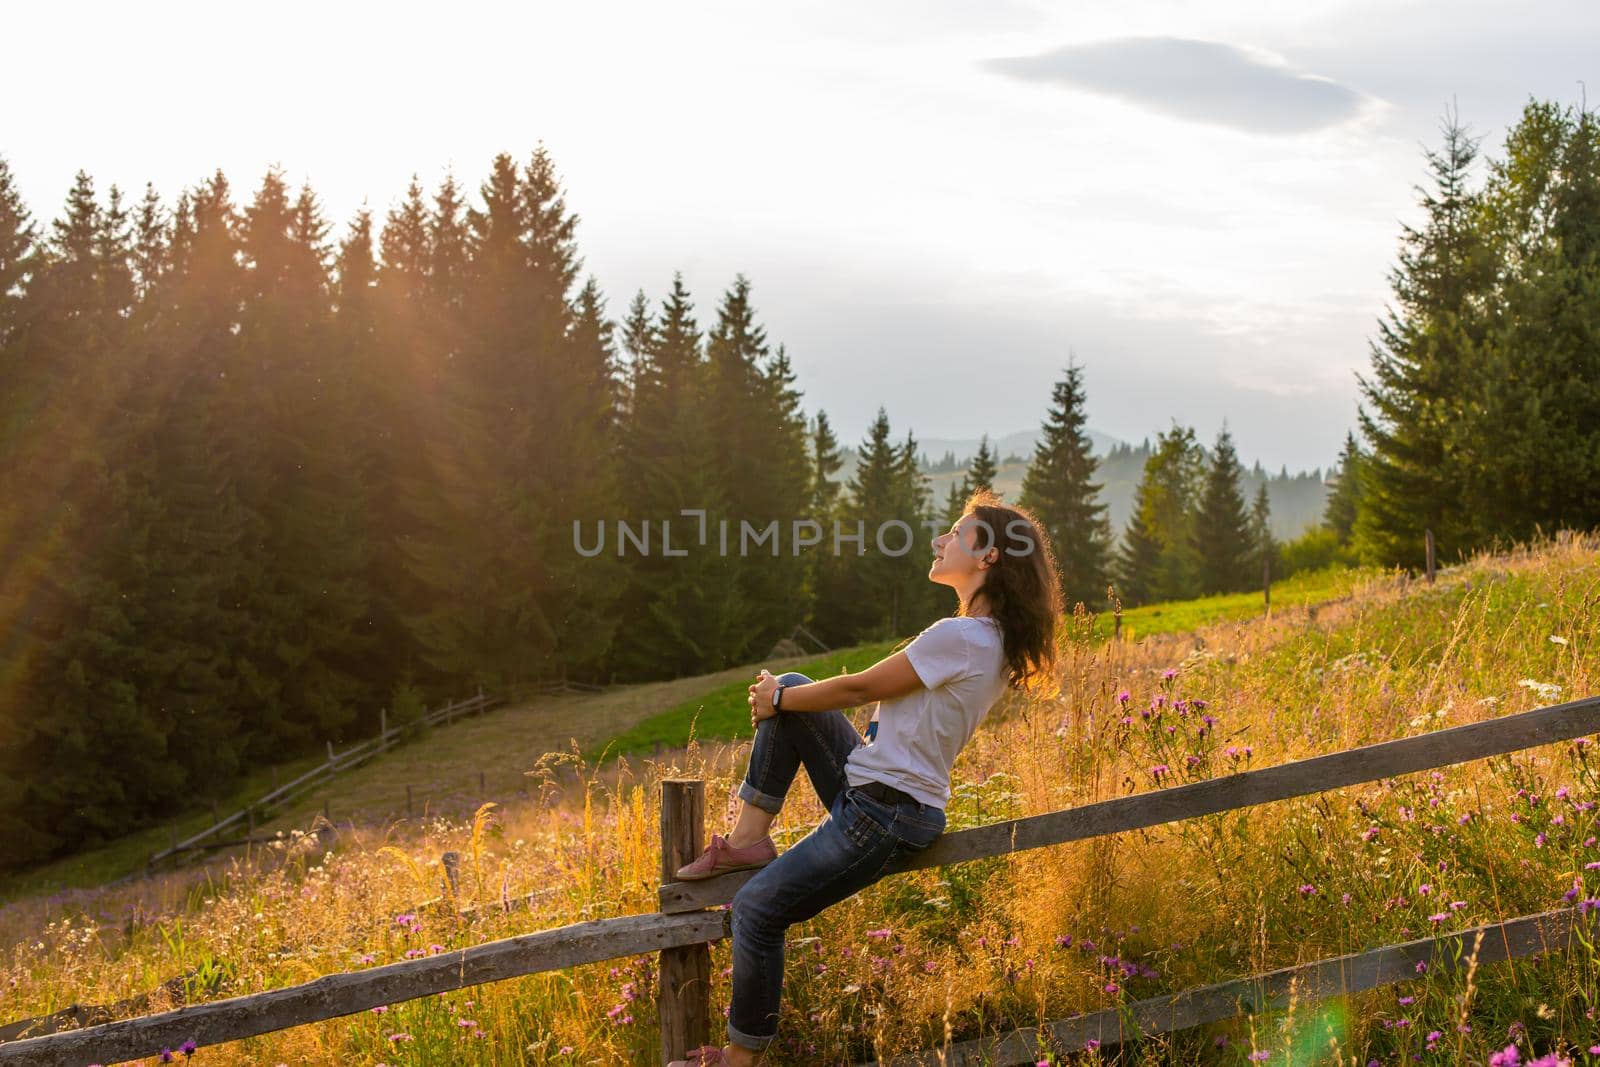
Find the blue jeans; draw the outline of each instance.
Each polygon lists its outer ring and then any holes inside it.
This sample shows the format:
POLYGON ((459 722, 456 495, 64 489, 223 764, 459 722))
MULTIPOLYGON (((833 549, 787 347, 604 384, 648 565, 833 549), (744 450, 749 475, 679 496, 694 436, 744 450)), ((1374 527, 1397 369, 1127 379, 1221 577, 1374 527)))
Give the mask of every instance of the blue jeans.
MULTIPOLYGON (((913 801, 885 802, 862 794, 845 780, 845 758, 864 742, 842 710, 781 712, 758 723, 747 774, 738 791, 743 801, 777 814, 799 769, 803 764, 829 817, 738 889, 731 903, 732 991, 727 1032, 730 1041, 751 1049, 765 1048, 776 1036, 784 967, 784 933, 788 926, 808 919, 880 879, 893 859, 903 853, 925 849, 945 830, 944 810, 913 801)), ((813 679, 792 671, 777 678, 782 685, 802 685, 813 679)))

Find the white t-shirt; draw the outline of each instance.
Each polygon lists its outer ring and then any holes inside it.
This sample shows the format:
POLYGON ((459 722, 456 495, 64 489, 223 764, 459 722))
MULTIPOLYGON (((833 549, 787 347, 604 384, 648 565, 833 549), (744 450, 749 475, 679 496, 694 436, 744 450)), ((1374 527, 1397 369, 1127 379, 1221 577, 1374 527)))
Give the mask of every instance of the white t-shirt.
POLYGON ((951 796, 950 774, 954 761, 976 727, 1008 685, 1002 635, 998 621, 988 616, 948 616, 935 621, 903 649, 925 688, 879 703, 877 738, 853 749, 845 763, 847 783, 855 786, 874 780, 898 788, 921 802, 943 809, 951 796))

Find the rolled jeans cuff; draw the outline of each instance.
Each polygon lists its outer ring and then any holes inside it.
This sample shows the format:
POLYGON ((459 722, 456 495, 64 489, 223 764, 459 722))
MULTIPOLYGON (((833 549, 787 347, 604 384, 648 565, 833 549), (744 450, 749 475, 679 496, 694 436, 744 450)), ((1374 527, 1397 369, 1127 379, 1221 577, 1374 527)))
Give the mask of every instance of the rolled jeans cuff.
POLYGON ((783 802, 783 798, 770 795, 762 792, 754 787, 748 780, 743 780, 737 792, 740 798, 758 808, 775 815, 780 812, 783 802))
POLYGON ((730 1022, 727 1026, 727 1034, 730 1041, 743 1047, 758 1051, 764 1048, 776 1039, 776 1034, 761 1036, 750 1035, 736 1029, 730 1022))

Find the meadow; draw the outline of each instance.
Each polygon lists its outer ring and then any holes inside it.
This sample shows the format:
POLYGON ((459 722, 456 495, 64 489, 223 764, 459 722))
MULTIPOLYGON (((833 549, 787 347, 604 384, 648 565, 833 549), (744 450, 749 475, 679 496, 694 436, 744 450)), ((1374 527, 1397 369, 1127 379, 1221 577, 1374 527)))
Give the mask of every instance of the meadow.
MULTIPOLYGON (((783 1021, 770 1064, 846 1064, 1040 1022, 1174 990, 1577 902, 1600 905, 1596 754, 1585 740, 1133 833, 890 877, 790 931, 783 1021)), ((957 762, 950 829, 1077 805, 1507 714, 1600 692, 1600 537, 1552 541, 1447 569, 1434 586, 1375 573, 1331 577, 1314 616, 1275 593, 1272 615, 1244 620, 1165 613, 1171 632, 1124 617, 1124 641, 1104 640, 1105 618, 1074 617, 1061 658, 1059 694, 1005 696, 957 762)), ((0 1019, 43 1014, 73 1003, 110 1003, 186 974, 193 998, 235 995, 585 919, 655 910, 660 778, 705 778, 712 831, 730 825, 749 727, 743 729, 718 742, 702 727, 689 747, 595 762, 581 745, 537 760, 528 803, 351 830, 329 851, 305 834, 214 868, 203 881, 183 873, 103 891, 20 899, 0 910, 0 1019), (527 907, 468 919, 418 904, 439 894, 439 853, 461 851, 463 894, 485 903, 527 897, 527 907)), ((1526 1063, 1544 1055, 1600 1063, 1600 970, 1587 950, 1413 979, 1387 988, 1074 1056, 1074 1063, 1526 1063)), ((658 1062, 654 957, 642 956, 423 999, 194 1053, 196 1064, 601 1064, 658 1062)), ((803 776, 774 827, 780 848, 804 835, 824 814, 803 776)), ((727 1005, 728 944, 712 945, 713 1012, 727 1005)), ((741 709, 744 682, 726 684, 741 709)))

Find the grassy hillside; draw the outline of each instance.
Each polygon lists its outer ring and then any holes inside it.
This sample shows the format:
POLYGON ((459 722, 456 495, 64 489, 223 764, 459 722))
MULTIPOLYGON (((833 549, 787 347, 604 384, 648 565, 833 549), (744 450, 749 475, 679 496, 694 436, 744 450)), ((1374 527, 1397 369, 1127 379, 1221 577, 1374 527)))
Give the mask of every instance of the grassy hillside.
MULTIPOLYGON (((1600 896, 1595 815, 1600 796, 1588 745, 1566 744, 1111 838, 890 877, 792 930, 780 1037, 773 1065, 850 1062, 1104 1007, 1181 988, 1600 896)), ((1004 698, 957 762, 952 830, 1468 722, 1595 692, 1600 685, 1600 539, 1469 563, 1430 587, 1368 579, 1311 620, 1299 611, 1116 643, 1083 641, 1063 661, 1060 699, 1004 698)), ((673 774, 707 779, 710 830, 725 829, 745 746, 709 743, 546 782, 531 802, 487 811, 477 830, 457 817, 348 835, 329 853, 294 841, 232 868, 196 891, 177 878, 63 902, 28 900, 0 910, 8 1016, 119 999, 198 966, 206 997, 262 989, 582 919, 654 909, 658 779, 673 774), (435 892, 438 853, 463 850, 466 891, 484 900, 532 893, 531 912, 493 913, 469 925, 414 907, 435 892)), ((1594 1016, 1600 969, 1588 948, 1449 977, 1421 974, 1400 986, 1186 1032, 1129 1049, 1127 1063, 1482 1063, 1512 1042, 1526 1060, 1556 1050, 1582 1061, 1600 1036, 1594 1016)), ((577 1064, 649 1062, 655 1055, 654 958, 643 956, 421 1000, 196 1054, 195 1063, 577 1064)), ((807 832, 824 813, 803 780, 775 824, 781 847, 807 832)), ((714 1017, 728 1001, 728 945, 712 947, 714 1017)))

